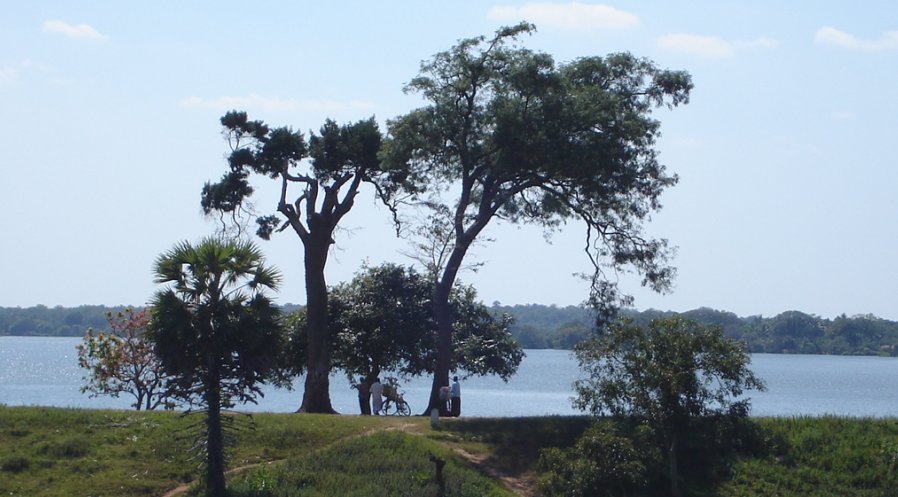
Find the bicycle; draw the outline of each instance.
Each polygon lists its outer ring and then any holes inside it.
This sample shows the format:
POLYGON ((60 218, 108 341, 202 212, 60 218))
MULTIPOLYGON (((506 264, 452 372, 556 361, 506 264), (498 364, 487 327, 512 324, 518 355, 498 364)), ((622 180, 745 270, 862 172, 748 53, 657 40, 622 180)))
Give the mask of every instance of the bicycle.
POLYGON ((385 415, 404 416, 408 416, 411 414, 411 410, 408 404, 404 399, 401 392, 396 387, 389 385, 385 385, 383 393, 384 399, 381 409, 381 414, 385 415))

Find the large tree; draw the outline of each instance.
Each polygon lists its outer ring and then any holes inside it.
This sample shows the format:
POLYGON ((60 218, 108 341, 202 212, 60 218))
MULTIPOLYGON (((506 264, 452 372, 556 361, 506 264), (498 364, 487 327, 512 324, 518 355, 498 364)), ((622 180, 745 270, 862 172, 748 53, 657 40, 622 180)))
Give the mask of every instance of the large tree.
POLYGON ((150 335, 155 345, 155 351, 169 377, 174 396, 205 410, 206 485, 209 496, 225 496, 225 466, 222 409, 231 407, 237 402, 253 402, 261 394, 262 383, 277 378, 277 360, 283 335, 278 310, 264 293, 268 289, 275 289, 280 279, 279 273, 265 265, 261 252, 250 242, 207 238, 195 246, 183 241, 158 257, 154 267, 155 282, 168 285, 156 293, 151 303, 150 335))
MULTIPOLYGON (((384 372, 394 373, 401 377, 413 377, 432 372, 436 357, 437 329, 432 303, 433 289, 431 279, 413 269, 393 264, 384 264, 379 266, 362 268, 350 282, 339 284, 331 289, 329 300, 333 366, 345 372, 352 381, 362 377, 368 386, 384 372)), ((472 375, 497 375, 506 380, 514 374, 523 357, 523 351, 508 329, 512 319, 508 315, 494 316, 482 302, 478 301, 476 292, 472 287, 457 285, 449 299, 457 343, 452 358, 453 370, 472 375)), ((301 355, 306 333, 306 324, 301 315, 293 318, 293 355, 301 355)))
POLYGON ((594 268, 591 300, 605 314, 610 314, 619 295, 604 271, 634 268, 643 275, 643 283, 659 291, 666 289, 674 272, 666 263, 668 251, 665 241, 644 237, 641 223, 660 206, 659 195, 676 181, 658 161, 655 145, 660 123, 651 117, 652 108, 686 103, 693 84, 687 72, 660 70, 652 62, 624 53, 600 57, 586 57, 558 65, 550 55, 516 46, 517 37, 535 30, 527 23, 499 30, 493 38, 479 37, 466 40, 422 63, 420 74, 407 85, 406 91, 421 94, 429 104, 389 122, 389 136, 382 156, 389 167, 409 167, 415 184, 430 186, 422 204, 436 207, 435 213, 449 213, 443 232, 451 234, 452 241, 441 255, 433 303, 439 330, 439 350, 431 395, 431 407, 437 404, 439 387, 448 384, 453 334, 449 297, 465 255, 491 221, 498 218, 512 223, 527 222, 551 229, 571 218, 582 220, 586 228, 585 249, 594 268))
POLYGON ((380 197, 386 200, 394 190, 390 185, 402 180, 401 176, 386 174, 381 169, 377 155, 381 142, 381 134, 373 118, 348 125, 340 126, 329 120, 321 127, 319 135, 312 134, 307 144, 304 135, 287 127, 272 129, 262 122, 249 120, 246 113, 233 111, 222 117, 221 121, 232 150, 228 160, 230 169, 217 183, 207 183, 202 192, 202 206, 206 213, 228 214, 239 225, 252 217, 258 224, 257 235, 267 240, 274 232, 290 229, 301 239, 304 250, 304 272, 307 302, 308 338, 305 387, 300 412, 333 413, 329 393, 330 361, 325 268, 337 225, 352 208, 362 183, 373 184, 380 197), (257 216, 250 199, 254 191, 249 182, 250 173, 263 175, 279 183, 279 196, 272 203, 278 214, 257 216))
POLYGON ((667 461, 671 495, 680 496, 679 456, 695 421, 702 418, 726 417, 730 419, 748 416, 749 399, 742 397, 745 390, 764 390, 764 383, 749 369, 750 357, 741 344, 725 337, 720 326, 706 327, 680 317, 675 316, 651 321, 646 327, 624 322, 612 323, 601 336, 577 345, 574 353, 587 377, 574 383, 576 392, 575 406, 598 415, 608 414, 633 416, 648 423, 659 435, 667 461))

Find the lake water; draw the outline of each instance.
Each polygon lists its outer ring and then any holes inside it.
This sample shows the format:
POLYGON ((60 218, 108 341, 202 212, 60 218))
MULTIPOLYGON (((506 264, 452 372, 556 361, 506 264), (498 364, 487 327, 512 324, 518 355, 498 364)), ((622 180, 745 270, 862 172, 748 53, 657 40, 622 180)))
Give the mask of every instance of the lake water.
MULTIPOLYGON (((898 417, 898 358, 755 354, 752 358, 752 370, 767 382, 768 392, 750 392, 753 416, 816 416, 828 414, 859 417, 898 417)), ((0 337, 0 403, 10 406, 31 405, 67 407, 128 409, 132 400, 125 397, 117 399, 106 396, 91 398, 79 391, 84 373, 77 365, 76 347, 81 338, 17 337, 0 337)), ((571 406, 572 384, 581 374, 569 351, 547 350, 528 350, 517 375, 506 384, 496 377, 469 378, 462 381, 463 416, 497 416, 568 415, 583 414, 571 406)), ((246 411, 294 412, 301 401, 302 379, 297 379, 295 391, 267 388, 259 404, 239 407, 246 411)), ((335 374, 331 380, 331 395, 334 408, 344 414, 358 413, 357 399, 344 374, 335 374)), ((415 414, 425 409, 431 378, 417 378, 405 382, 401 387, 415 414)))

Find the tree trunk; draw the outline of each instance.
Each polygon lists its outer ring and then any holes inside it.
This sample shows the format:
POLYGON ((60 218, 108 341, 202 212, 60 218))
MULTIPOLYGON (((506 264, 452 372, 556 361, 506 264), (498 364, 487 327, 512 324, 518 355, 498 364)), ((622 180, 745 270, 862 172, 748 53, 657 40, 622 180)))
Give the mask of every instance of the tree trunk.
POLYGON ((683 497, 679 485, 678 459, 677 456, 677 434, 671 434, 669 438, 669 442, 667 450, 669 469, 668 467, 671 489, 671 493, 672 497, 683 497))
POLYGON ((439 281, 436 286, 432 305, 438 328, 437 354, 434 366, 434 376, 429 403, 423 415, 429 415, 432 409, 436 408, 440 410, 441 415, 449 415, 446 411, 446 402, 440 399, 440 388, 449 386, 449 373, 451 368, 453 320, 449 299, 459 269, 467 249, 467 245, 457 244, 448 260, 447 265, 439 281))
POLYGON ((226 493, 224 451, 224 442, 222 430, 220 380, 217 368, 213 367, 210 371, 207 385, 203 394, 207 405, 206 430, 207 445, 206 450, 206 471, 205 480, 208 497, 224 497, 226 493))
POLYGON ((305 241, 305 276, 307 299, 306 309, 308 330, 308 340, 305 388, 302 403, 298 412, 335 414, 329 395, 330 352, 329 345, 328 295, 324 272, 331 238, 317 233, 305 241))
POLYGON ((445 297, 441 296, 441 288, 446 285, 441 284, 437 288, 436 296, 433 302, 433 307, 438 327, 438 337, 436 362, 434 366, 434 375, 429 403, 424 415, 428 415, 433 408, 438 408, 441 416, 446 416, 446 401, 439 398, 441 388, 449 386, 450 361, 452 349, 452 319, 450 306, 448 300, 448 291, 445 297))

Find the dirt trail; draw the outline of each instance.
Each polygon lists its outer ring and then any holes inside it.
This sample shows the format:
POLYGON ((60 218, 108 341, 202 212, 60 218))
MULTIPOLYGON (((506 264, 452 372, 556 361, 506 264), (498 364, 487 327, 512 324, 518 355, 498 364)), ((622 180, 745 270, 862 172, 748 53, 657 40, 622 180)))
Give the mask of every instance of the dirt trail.
MULTIPOLYGON (((505 473, 495 465, 490 463, 489 456, 485 454, 473 454, 451 443, 439 442, 448 446, 454 453, 468 461, 483 474, 500 481, 510 490, 520 497, 534 497, 536 488, 536 481, 534 475, 530 474, 516 475, 510 475, 505 473)), ((414 435, 423 436, 415 424, 409 422, 370 429, 353 436, 337 440, 316 450, 325 450, 334 444, 348 439, 368 436, 377 432, 400 431, 414 435)), ((284 461, 283 459, 257 463, 236 467, 225 472, 229 476, 252 468, 279 463, 284 461)), ((176 487, 165 493, 161 497, 174 497, 185 493, 196 482, 190 482, 176 487)))
POLYGON ((497 467, 489 462, 489 456, 485 454, 472 454, 459 447, 452 447, 453 452, 470 462, 482 473, 494 479, 501 481, 506 487, 517 495, 523 497, 534 497, 536 489, 536 480, 535 475, 527 473, 519 475, 510 475, 505 473, 497 467))

